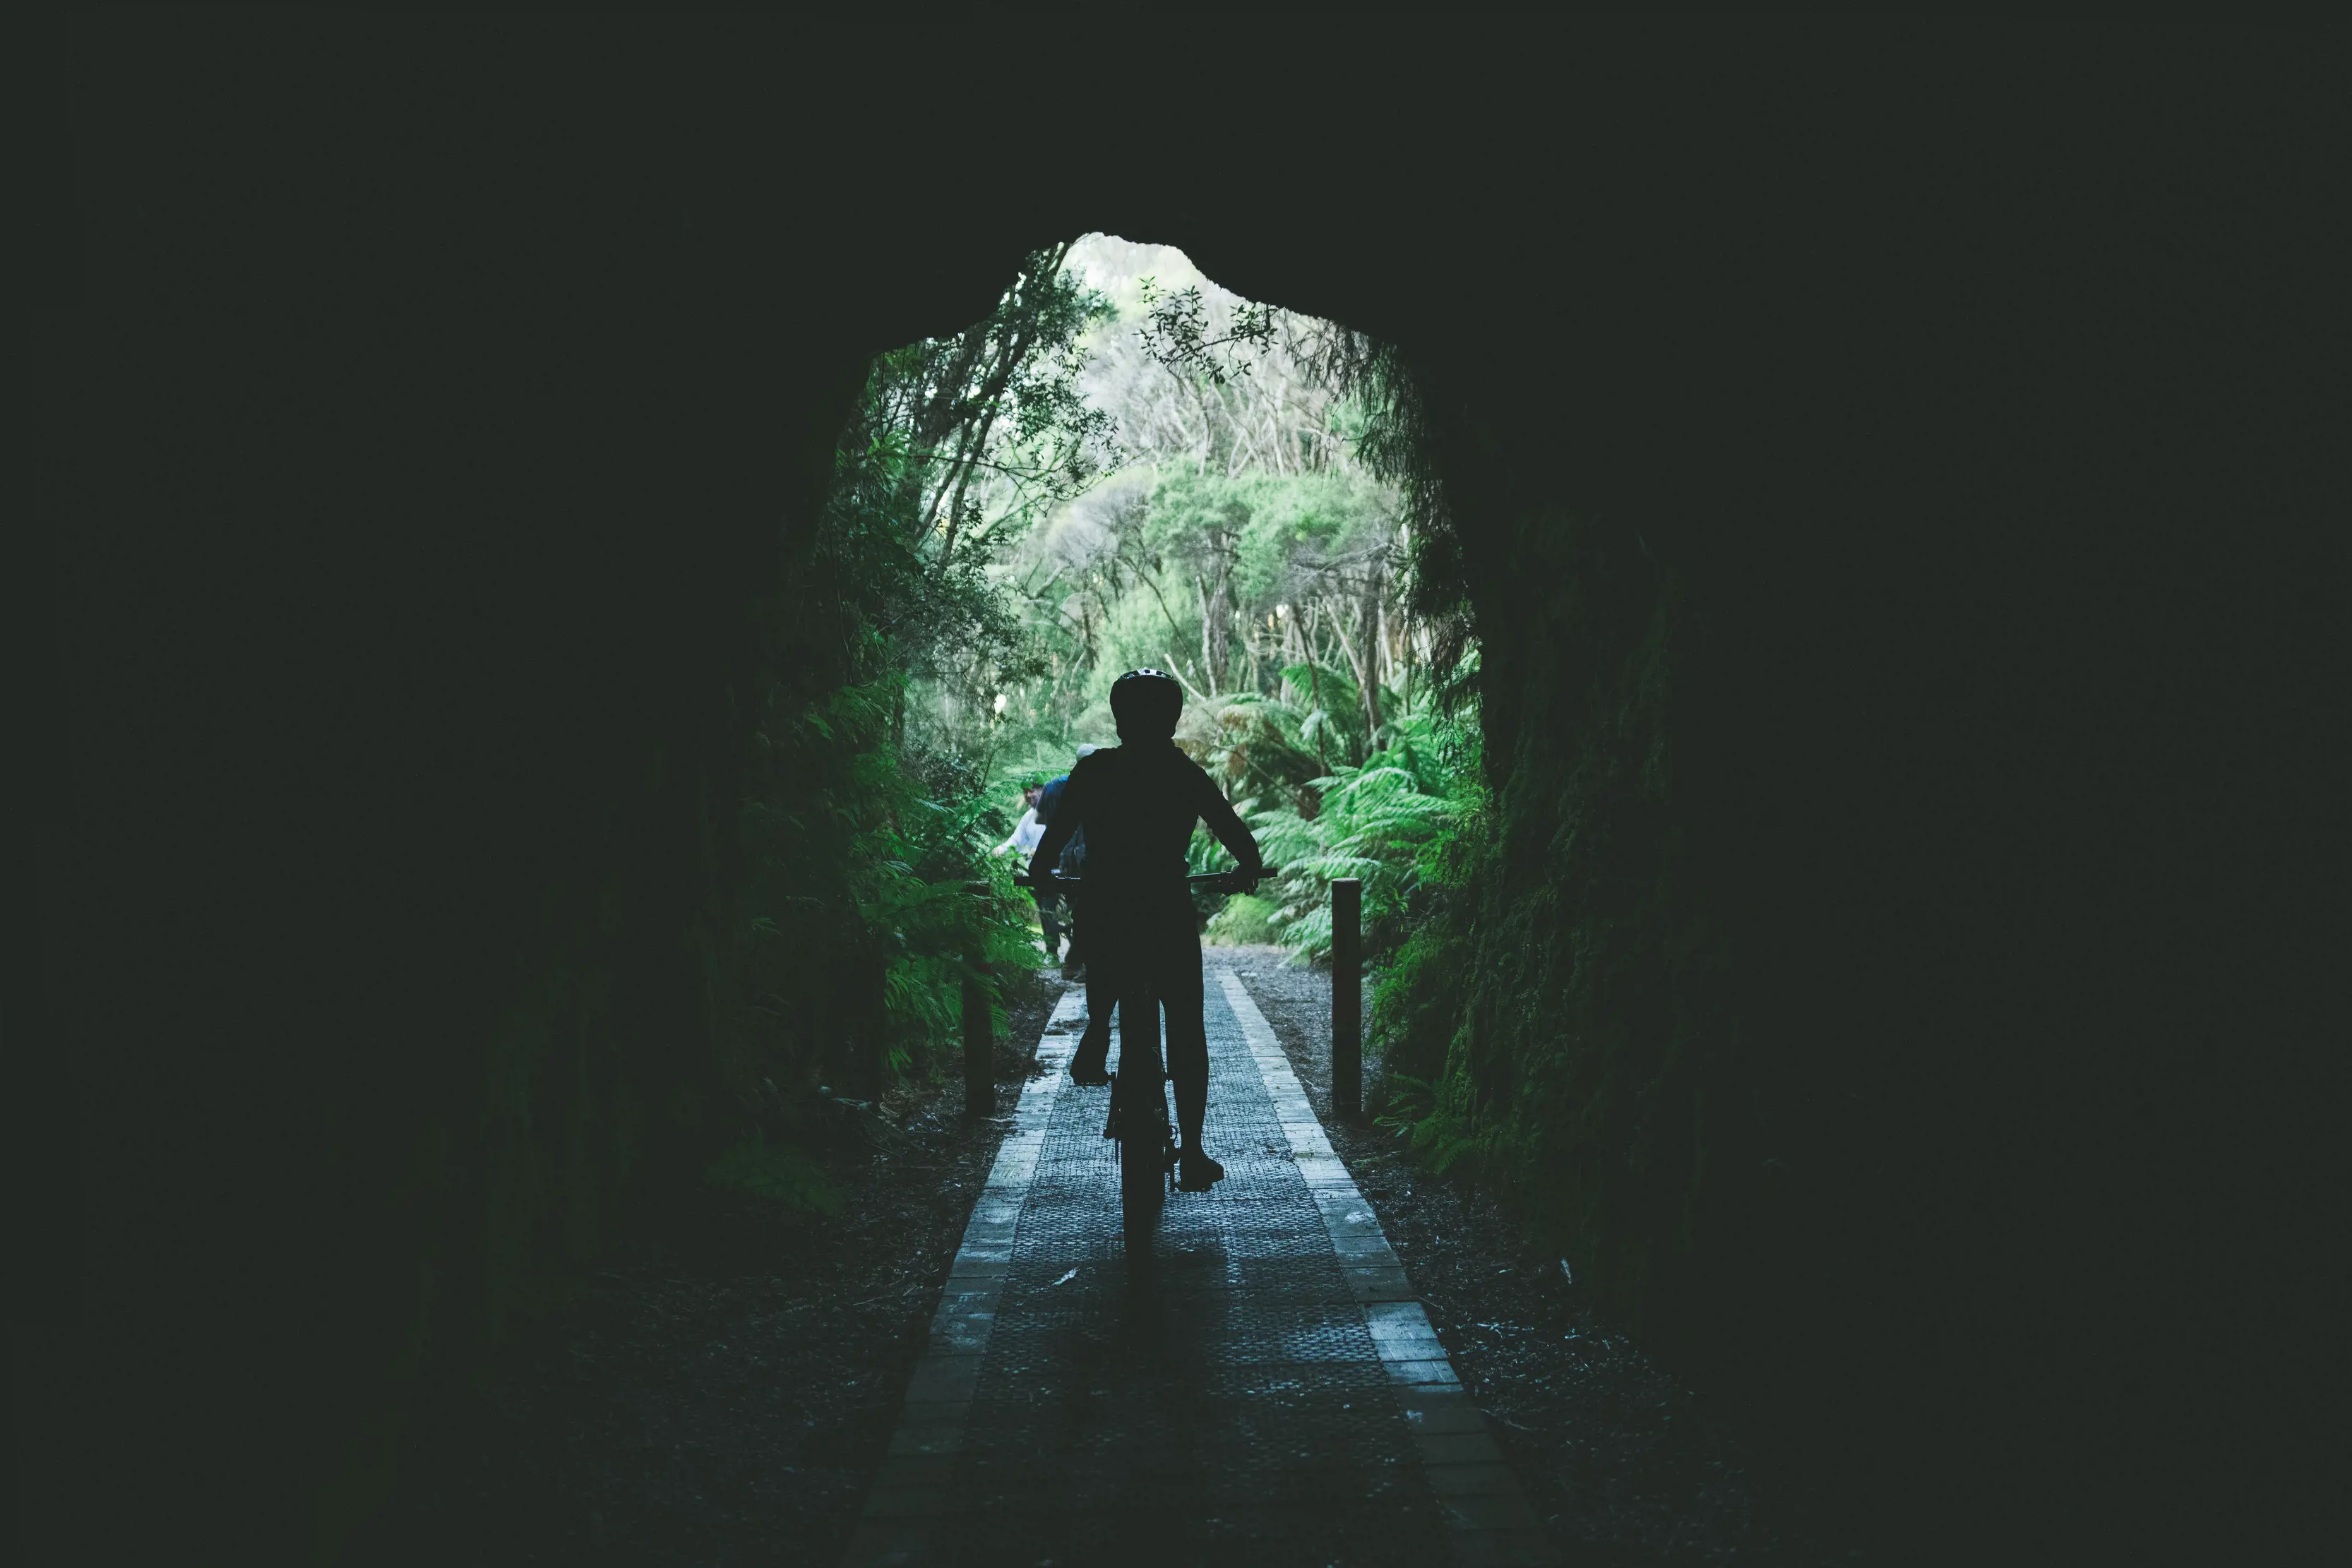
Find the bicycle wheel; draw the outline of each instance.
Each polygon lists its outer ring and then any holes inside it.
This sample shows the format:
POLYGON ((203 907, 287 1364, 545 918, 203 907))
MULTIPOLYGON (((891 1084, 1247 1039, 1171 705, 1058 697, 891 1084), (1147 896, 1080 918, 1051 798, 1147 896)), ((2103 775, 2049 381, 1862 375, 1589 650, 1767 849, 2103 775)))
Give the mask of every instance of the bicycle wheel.
POLYGON ((1118 1143, 1123 1225, 1130 1264, 1140 1266, 1148 1262, 1165 1192, 1169 1140, 1163 1119, 1151 1117, 1148 1104, 1135 1108, 1118 1143))
POLYGON ((1147 1269, 1164 1197, 1171 1138, 1161 1064, 1159 1005, 1149 986, 1138 986, 1121 999, 1119 1008, 1124 1096, 1119 1096, 1121 1199, 1125 1236, 1131 1269, 1147 1269))

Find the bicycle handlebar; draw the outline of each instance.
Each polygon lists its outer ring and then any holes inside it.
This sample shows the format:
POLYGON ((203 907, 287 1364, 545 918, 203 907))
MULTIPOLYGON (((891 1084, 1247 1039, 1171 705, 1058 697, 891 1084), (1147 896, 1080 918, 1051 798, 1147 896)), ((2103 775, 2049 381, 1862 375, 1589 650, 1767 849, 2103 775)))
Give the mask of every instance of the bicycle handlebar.
MULTIPOLYGON (((1188 887, 1224 882, 1240 874, 1237 869, 1233 871, 1189 874, 1185 880, 1188 887)), ((1066 888, 1082 886, 1084 879, 1050 873, 1046 880, 1048 888, 1066 888)), ((1034 890, 1038 885, 1037 880, 1025 873, 1018 873, 1012 878, 1013 886, 1034 890)), ((1271 866, 1262 866, 1259 873, 1260 881, 1276 875, 1281 868, 1271 866)))

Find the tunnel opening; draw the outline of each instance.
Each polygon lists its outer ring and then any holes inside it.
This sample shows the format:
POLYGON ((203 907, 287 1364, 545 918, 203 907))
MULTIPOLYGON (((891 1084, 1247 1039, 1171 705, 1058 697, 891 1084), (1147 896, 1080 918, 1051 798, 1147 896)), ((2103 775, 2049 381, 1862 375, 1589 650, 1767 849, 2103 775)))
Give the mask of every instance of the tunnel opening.
MULTIPOLYGON (((745 820, 793 828, 744 844, 756 893, 744 908, 787 968, 745 981, 749 1026, 771 1053, 749 1080, 870 1101, 883 1087, 939 1071, 959 1028, 957 995, 973 959, 1016 961, 1027 949, 1002 904, 992 925, 934 890, 1005 872, 1025 793, 1067 772, 1079 747, 1117 744, 1108 690, 1121 671, 1146 665, 1171 671, 1186 696, 1178 741, 1252 820, 1284 873, 1259 895, 1202 908, 1213 936, 1281 936, 1304 958, 1328 950, 1330 879, 1365 871, 1376 954, 1394 946, 1420 887, 1419 863, 1475 789, 1475 705, 1462 699, 1474 662, 1415 615, 1407 540, 1437 496, 1390 456, 1411 389, 1376 343, 1330 323, 1243 300, 1208 281, 1180 251, 1097 235, 1035 252, 985 319, 878 357, 842 436, 833 486, 769 616, 760 785, 745 820), (776 1004, 856 988, 881 997, 835 1013, 776 1004), (839 846, 809 842, 814 821, 845 823, 839 846), (805 888, 838 889, 822 914, 805 888)), ((1189 853, 1206 871, 1219 854, 1202 829, 1189 853)))

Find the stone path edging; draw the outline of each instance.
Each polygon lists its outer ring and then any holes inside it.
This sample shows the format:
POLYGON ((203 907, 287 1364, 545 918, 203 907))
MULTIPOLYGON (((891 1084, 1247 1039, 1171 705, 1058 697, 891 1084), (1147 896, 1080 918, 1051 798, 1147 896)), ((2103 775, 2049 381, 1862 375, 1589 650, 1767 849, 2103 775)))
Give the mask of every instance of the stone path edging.
POLYGON ((1449 1520, 1454 1560, 1466 1564, 1552 1564, 1559 1558, 1487 1428, 1485 1416, 1469 1399, 1374 1214, 1333 1148, 1275 1033, 1234 970, 1219 967, 1213 972, 1242 1030, 1284 1129, 1410 1425, 1428 1478, 1449 1520))
POLYGON ((1014 1238, 1056 1100, 1065 1085, 1084 1009, 1083 993, 1066 992, 1049 1017, 1035 1056, 1039 1073, 1025 1082, 944 1285, 925 1352, 911 1378, 898 1426, 871 1487, 845 1561, 856 1565, 909 1564, 925 1561, 930 1542, 925 1519, 939 1512, 946 1500, 950 1473, 961 1447, 980 1367, 994 1324, 1014 1238))

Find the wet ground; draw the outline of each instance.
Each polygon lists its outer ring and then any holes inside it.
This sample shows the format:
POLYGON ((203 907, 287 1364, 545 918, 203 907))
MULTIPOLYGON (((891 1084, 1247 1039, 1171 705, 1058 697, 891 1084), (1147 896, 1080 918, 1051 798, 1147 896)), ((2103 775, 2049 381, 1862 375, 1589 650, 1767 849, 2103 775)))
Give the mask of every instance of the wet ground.
MULTIPOLYGON (((951 1083, 900 1098, 847 1129, 828 1155, 844 1197, 835 1214, 790 1216, 747 1202, 717 1214, 706 1232, 593 1281, 450 1419, 392 1533, 401 1558, 454 1563, 835 1563, 848 1544, 870 1479, 882 1461, 957 1248, 1009 1118, 969 1123, 951 1083)), ((1388 1133, 1328 1114, 1328 975, 1293 967, 1276 948, 1219 948, 1270 1024, 1424 1304, 1454 1367, 1570 1563, 1850 1562, 1810 1527, 1825 1511, 1766 1492, 1736 1434, 1602 1322, 1495 1205, 1413 1168, 1388 1133)), ((1026 1060, 1064 987, 1049 971, 1022 1005, 1000 1062, 999 1105, 1010 1108, 1029 1074, 1026 1060)))

